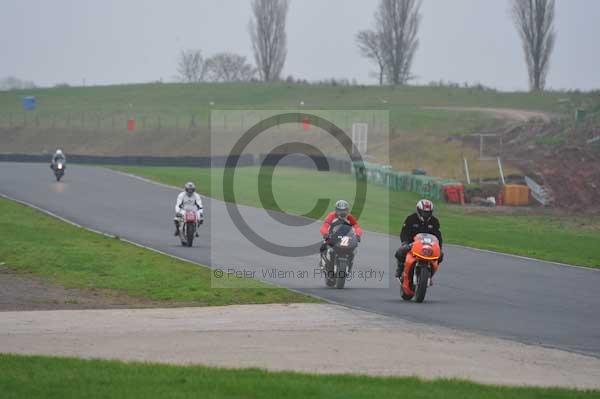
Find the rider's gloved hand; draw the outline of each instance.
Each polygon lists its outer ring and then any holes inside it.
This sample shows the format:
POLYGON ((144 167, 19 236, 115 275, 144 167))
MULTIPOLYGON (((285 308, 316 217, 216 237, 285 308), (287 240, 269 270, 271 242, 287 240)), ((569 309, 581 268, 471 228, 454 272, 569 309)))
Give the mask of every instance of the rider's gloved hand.
POLYGON ((407 252, 411 249, 412 243, 406 242, 402 242, 399 249, 402 252, 407 252))

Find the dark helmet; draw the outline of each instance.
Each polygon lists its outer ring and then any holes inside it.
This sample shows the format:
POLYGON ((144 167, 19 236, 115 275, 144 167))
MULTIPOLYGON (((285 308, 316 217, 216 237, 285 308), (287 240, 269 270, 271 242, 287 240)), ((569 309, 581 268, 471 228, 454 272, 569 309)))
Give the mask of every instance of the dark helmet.
POLYGON ((189 196, 193 195, 194 191, 195 193, 196 188, 193 182, 187 182, 184 187, 187 194, 189 196))
POLYGON ((420 220, 426 222, 430 220, 433 214, 433 205, 432 201, 426 199, 422 199, 417 202, 417 214, 420 220))
POLYGON ((349 205, 347 201, 343 200, 340 200, 336 202, 335 207, 336 216, 340 218, 345 218, 348 216, 349 212, 349 205))

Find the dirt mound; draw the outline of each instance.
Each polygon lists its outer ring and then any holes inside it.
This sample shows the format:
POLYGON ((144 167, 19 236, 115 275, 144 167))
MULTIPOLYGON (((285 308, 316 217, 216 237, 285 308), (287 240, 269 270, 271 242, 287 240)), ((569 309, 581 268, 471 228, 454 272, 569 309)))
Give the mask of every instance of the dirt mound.
POLYGON ((533 122, 513 127, 502 133, 504 144, 502 150, 505 159, 517 166, 527 175, 531 177, 539 183, 551 194, 553 206, 564 208, 584 208, 589 210, 600 209, 600 146, 600 142, 591 144, 589 140, 600 133, 600 124, 592 120, 582 124, 576 124, 571 121, 562 119, 550 122, 533 122))
POLYGON ((553 199, 553 205, 562 208, 574 208, 583 207, 587 209, 600 209, 600 159, 579 148, 570 148, 555 151, 552 155, 525 162, 518 162, 522 168, 527 174, 532 175, 546 187, 553 199))

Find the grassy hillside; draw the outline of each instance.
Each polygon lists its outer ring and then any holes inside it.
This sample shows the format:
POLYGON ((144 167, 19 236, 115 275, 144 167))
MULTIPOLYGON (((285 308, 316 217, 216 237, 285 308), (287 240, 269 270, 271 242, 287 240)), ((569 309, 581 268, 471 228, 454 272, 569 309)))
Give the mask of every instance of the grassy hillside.
POLYGON ((400 107, 441 106, 471 106, 512 108, 551 111, 560 111, 558 100, 566 97, 575 100, 586 95, 557 93, 536 94, 499 92, 473 88, 456 88, 413 86, 396 87, 362 86, 291 85, 283 83, 200 83, 196 84, 145 84, 23 90, 0 92, 0 108, 5 112, 16 112, 21 110, 21 98, 25 95, 35 95, 41 108, 48 112, 101 110, 111 112, 128 112, 132 103, 134 112, 169 112, 185 114, 207 112, 212 101, 216 107, 296 107, 303 100, 306 107, 351 107, 355 108, 374 107, 389 109, 393 112, 400 107))
MULTIPOLYGON (((209 117, 211 109, 297 109, 303 100, 305 109, 373 109, 389 111, 391 164, 398 169, 408 170, 417 167, 425 167, 431 174, 447 177, 462 177, 461 161, 463 156, 474 160, 477 156, 477 150, 450 138, 506 123, 487 114, 470 110, 459 111, 427 107, 489 107, 560 112, 566 109, 564 104, 580 101, 588 95, 550 93, 539 95, 524 93, 504 93, 474 88, 346 86, 303 85, 248 83, 203 83, 199 84, 147 84, 112 86, 38 89, 23 91, 0 92, 0 147, 3 152, 50 152, 60 145, 70 153, 140 155, 196 155, 208 153, 209 117), (38 108, 35 112, 22 112, 21 102, 24 95, 37 96, 38 108), (126 132, 127 118, 137 119, 136 133, 126 132)), ((489 163, 473 163, 472 176, 497 176, 496 166, 489 163)), ((350 131, 352 120, 341 127, 350 131)), ((250 128, 239 122, 240 130, 250 128)))

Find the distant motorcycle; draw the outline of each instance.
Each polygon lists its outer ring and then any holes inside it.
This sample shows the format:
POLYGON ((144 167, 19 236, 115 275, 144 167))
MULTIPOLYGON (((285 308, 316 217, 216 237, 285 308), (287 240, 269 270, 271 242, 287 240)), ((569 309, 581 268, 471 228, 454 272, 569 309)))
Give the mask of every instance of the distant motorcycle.
POLYGON ((60 161, 59 161, 53 166, 51 166, 54 172, 55 178, 56 176, 56 181, 60 181, 63 176, 64 176, 65 170, 66 167, 64 163, 60 161))
POLYGON ((331 227, 328 243, 330 247, 324 252, 322 261, 324 266, 325 282, 328 287, 335 287, 339 289, 343 289, 345 285, 346 279, 350 274, 352 269, 355 253, 359 240, 352 226, 347 223, 343 223, 331 227))
POLYGON ((438 261, 441 251, 438 239, 434 235, 422 233, 416 235, 414 239, 409 252, 406 257, 404 268, 402 275, 402 282, 400 292, 402 299, 409 301, 414 297, 416 302, 420 303, 424 301, 426 295, 427 289, 431 284, 431 277, 439 267, 438 261))
POLYGON ((179 236, 181 241, 182 246, 192 247, 195 236, 197 231, 198 223, 198 218, 196 210, 192 208, 187 208, 182 210, 178 215, 180 228, 180 232, 179 236))

